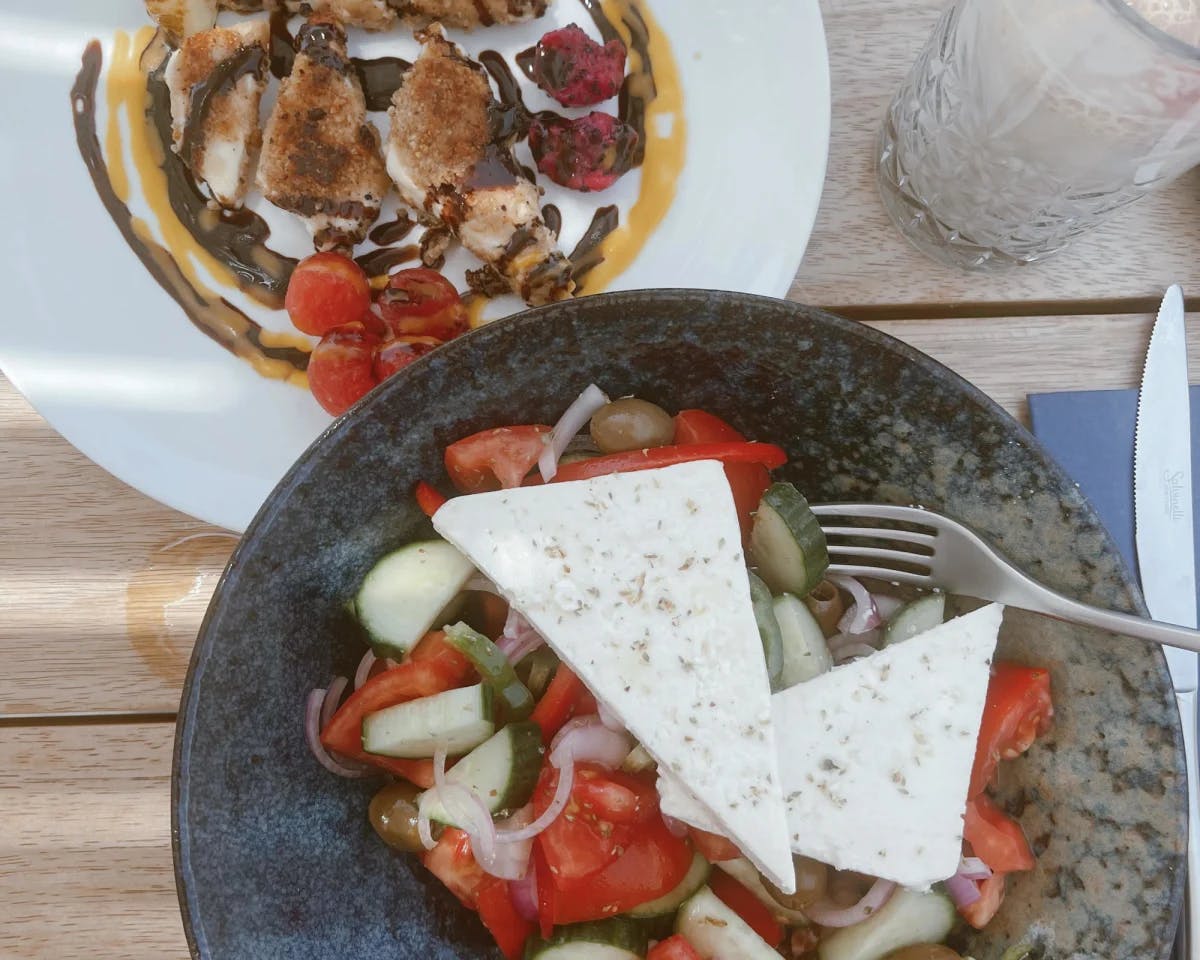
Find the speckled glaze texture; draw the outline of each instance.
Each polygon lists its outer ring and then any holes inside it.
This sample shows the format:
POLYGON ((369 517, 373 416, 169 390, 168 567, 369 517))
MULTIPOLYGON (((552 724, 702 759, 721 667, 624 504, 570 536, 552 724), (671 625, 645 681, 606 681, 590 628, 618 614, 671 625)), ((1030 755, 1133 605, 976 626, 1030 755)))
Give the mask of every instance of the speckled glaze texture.
MULTIPOLYGON (((364 646, 344 607, 365 572, 382 553, 430 529, 410 496, 418 478, 445 483, 440 454, 446 443, 486 426, 552 421, 585 384, 594 381, 614 396, 635 393, 669 408, 702 407, 726 417, 751 437, 783 444, 793 460, 784 473, 815 501, 860 500, 927 505, 973 525, 1032 574, 1075 597, 1121 609, 1139 609, 1129 578, 1091 508, 1030 436, 980 393, 920 353, 865 327, 790 303, 726 294, 666 291, 598 296, 555 305, 482 329, 437 351, 387 382, 320 438, 273 493, 230 562, 202 629, 183 698, 176 748, 173 805, 176 868, 185 924, 194 955, 215 960, 499 957, 479 924, 410 858, 392 854, 375 838, 364 814, 373 787, 334 778, 310 759, 302 735, 303 698, 309 690, 353 669, 364 646)), ((1025 757, 1005 766, 999 797, 1020 819, 1039 857, 1037 870, 1014 878, 1000 915, 985 934, 961 934, 960 946, 978 960, 996 960, 1012 944, 1031 939, 1055 960, 1166 960, 1182 892, 1186 799, 1178 716, 1159 649, 1009 611, 1000 655, 1050 667, 1057 710, 1055 730, 1025 757)))

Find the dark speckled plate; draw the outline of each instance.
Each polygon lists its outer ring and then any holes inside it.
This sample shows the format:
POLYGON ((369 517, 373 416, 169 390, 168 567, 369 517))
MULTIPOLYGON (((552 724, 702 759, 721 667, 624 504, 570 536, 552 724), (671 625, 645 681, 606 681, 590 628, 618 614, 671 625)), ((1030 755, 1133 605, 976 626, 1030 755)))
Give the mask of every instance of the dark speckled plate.
MULTIPOLYGON (((1139 605, 1129 578, 1090 506, 1029 435, 979 392, 925 356, 866 327, 790 303, 727 294, 658 291, 591 297, 542 309, 483 329, 449 345, 391 380, 318 440, 274 492, 231 560, 204 623, 183 697, 173 780, 175 859, 185 925, 194 955, 216 960, 284 958, 439 958, 496 956, 477 921, 409 859, 393 855, 373 836, 365 816, 371 786, 335 779, 311 760, 302 738, 302 702, 308 690, 352 669, 364 648, 342 607, 372 561, 427 528, 410 495, 416 479, 442 479, 440 452, 448 442, 486 426, 553 419, 589 380, 615 395, 635 393, 672 409, 703 406, 731 420, 750 436, 783 444, 793 459, 785 474, 815 500, 867 500, 926 505, 967 521, 1044 582, 1086 600, 1129 610, 1139 605)), ((1039 857, 1036 871, 1018 876, 994 925, 963 944, 977 960, 996 960, 1009 944, 1034 938, 1051 958, 1165 959, 1181 898, 1186 809, 1180 731, 1162 653, 1142 644, 1009 612, 1000 652, 1051 668, 1058 710, 1055 732, 1003 772, 1002 799, 1018 815, 1039 857)))

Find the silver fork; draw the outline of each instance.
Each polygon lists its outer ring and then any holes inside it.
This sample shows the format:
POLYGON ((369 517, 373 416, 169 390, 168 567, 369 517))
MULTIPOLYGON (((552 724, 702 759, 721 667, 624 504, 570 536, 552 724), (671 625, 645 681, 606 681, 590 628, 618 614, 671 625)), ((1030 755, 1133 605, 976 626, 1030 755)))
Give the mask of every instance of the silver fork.
POLYGON ((877 504, 825 504, 812 507, 828 540, 831 573, 884 580, 994 601, 1058 619, 1119 634, 1200 652, 1200 631, 1087 605, 1058 593, 1023 573, 972 530, 951 518, 924 509, 877 504), (885 524, 877 526, 837 525, 839 519, 885 524), (909 529, 888 528, 886 522, 903 522, 909 529))

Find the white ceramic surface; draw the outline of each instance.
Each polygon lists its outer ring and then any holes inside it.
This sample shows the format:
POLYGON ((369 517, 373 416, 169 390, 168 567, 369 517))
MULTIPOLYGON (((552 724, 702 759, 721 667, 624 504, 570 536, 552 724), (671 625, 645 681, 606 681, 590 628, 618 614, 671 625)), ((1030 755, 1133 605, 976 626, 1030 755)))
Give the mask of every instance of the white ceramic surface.
MULTIPOLYGON (((87 40, 101 37, 107 55, 113 30, 138 28, 148 21, 138 0, 60 0, 42 5, 0 0, 0 186, 6 198, 6 228, 0 236, 0 272, 7 298, 0 328, 0 368, 51 424, 82 452, 122 480, 171 507, 234 530, 242 530, 288 466, 331 421, 305 390, 263 378, 197 330, 143 269, 101 206, 75 147, 68 94, 87 40)), ((688 133, 687 159, 674 204, 635 262, 610 288, 701 287, 782 296, 790 285, 810 234, 823 185, 830 124, 828 65, 818 0, 768 0, 749 17, 743 4, 646 0, 669 39, 681 76, 688 133)), ((545 30, 574 21, 591 28, 579 0, 557 0, 546 18, 533 24, 451 35, 473 53, 488 47, 509 54, 532 44, 545 30)), ((638 187, 635 173, 605 193, 574 201, 552 185, 545 198, 564 208, 563 242, 569 250, 599 199, 627 208, 638 187)), ((299 257, 312 250, 300 227, 259 200, 250 204, 270 219, 273 247, 299 257)), ((354 53, 413 55, 412 38, 397 30, 384 36, 353 35, 354 53)), ((288 329, 286 315, 258 309, 252 313, 265 327, 288 329)), ((461 286, 462 268, 475 265, 459 252, 445 270, 461 286)), ((532 85, 523 84, 531 108, 550 104, 532 85)))

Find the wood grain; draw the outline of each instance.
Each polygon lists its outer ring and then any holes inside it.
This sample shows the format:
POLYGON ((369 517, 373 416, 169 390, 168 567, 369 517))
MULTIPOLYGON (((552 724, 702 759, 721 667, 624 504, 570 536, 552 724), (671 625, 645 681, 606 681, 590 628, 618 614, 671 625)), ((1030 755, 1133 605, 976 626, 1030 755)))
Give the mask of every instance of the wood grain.
POLYGON ((0 716, 70 713, 174 712, 194 637, 213 587, 236 541, 229 535, 162 506, 121 483, 78 453, 40 418, 6 380, 0 377, 0 642, 0 716))
POLYGON ((170 844, 169 785, 173 724, 152 724, 13 727, 0 728, 0 955, 9 960, 185 960, 188 956, 175 891, 170 844))
POLYGON ((1023 313, 1060 312, 1048 306, 1023 310, 1018 301, 1085 302, 1121 299, 1144 301, 1136 304, 1079 306, 1072 313, 1144 310, 1173 281, 1200 296, 1200 172, 1194 171, 1157 194, 1140 201, 1069 249, 1043 263, 1004 274, 967 273, 939 265, 910 247, 891 223, 878 196, 874 164, 875 140, 883 113, 917 55, 945 4, 940 0, 821 0, 830 59, 833 121, 827 177, 816 227, 789 297, 819 305, 895 305, 897 314, 913 317, 929 316, 934 305, 968 316, 962 305, 983 302, 1013 304, 1005 310, 1023 313))
MULTIPOLYGON (((228 535, 163 508, 109 477, 59 439, 4 382, 0 383, 0 491, 0 609, 0 715, 34 715, 174 712, 194 637, 210 594, 234 542, 228 535)), ((871 324, 938 359, 980 387, 1018 419, 1027 420, 1026 393, 1043 391, 1129 387, 1137 384, 1153 318, 1145 315, 886 321, 871 324)), ((1190 338, 1194 380, 1200 383, 1200 330, 1190 338)))

